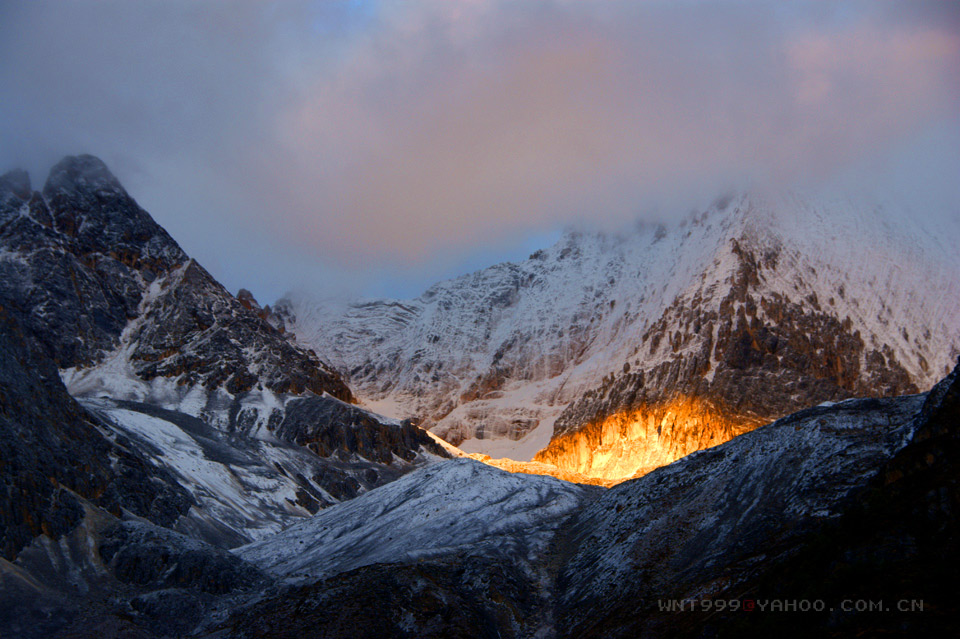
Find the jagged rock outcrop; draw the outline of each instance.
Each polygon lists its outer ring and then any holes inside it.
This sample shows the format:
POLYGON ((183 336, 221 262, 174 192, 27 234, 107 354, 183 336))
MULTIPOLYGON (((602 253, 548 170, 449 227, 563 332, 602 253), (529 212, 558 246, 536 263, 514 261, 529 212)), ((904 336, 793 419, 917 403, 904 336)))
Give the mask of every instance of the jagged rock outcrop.
POLYGON ((139 207, 100 160, 91 156, 67 157, 53 168, 42 193, 31 191, 28 175, 14 170, 0 180, 0 304, 59 368, 68 390, 95 414, 108 439, 134 450, 186 490, 196 503, 188 515, 171 517, 161 523, 227 548, 247 542, 333 503, 353 497, 447 453, 415 425, 396 423, 346 405, 354 396, 340 378, 311 351, 285 336, 248 291, 234 298, 139 207))
POLYGON ((133 200, 101 162, 89 155, 65 159, 54 167, 42 192, 31 191, 28 177, 20 170, 0 179, 0 244, 4 253, 0 265, 0 297, 60 367, 91 365, 118 344, 119 335, 129 320, 135 317, 146 284, 188 259, 178 245, 133 200))
POLYGON ((351 390, 312 351, 287 338, 251 296, 234 297, 184 252, 130 197, 98 159, 83 155, 57 164, 41 194, 32 191, 26 173, 14 171, 0 180, 0 634, 27 637, 83 637, 96 634, 155 637, 178 636, 198 628, 213 614, 274 585, 274 580, 225 550, 271 534, 340 501, 350 499, 450 455, 413 422, 393 422, 351 405, 351 390))
POLYGON ((301 394, 308 390, 318 394, 328 393, 346 401, 352 400, 352 394, 340 378, 326 367, 313 351, 299 347, 286 340, 253 309, 248 309, 228 292, 195 261, 189 260, 185 265, 154 285, 148 292, 151 297, 139 318, 129 328, 124 336, 130 347, 128 358, 138 377, 148 381, 158 377, 175 378, 178 384, 189 386, 201 385, 209 389, 223 388, 233 396, 257 387, 279 393, 301 394))
POLYGON ((353 396, 337 374, 328 369, 313 352, 290 343, 274 326, 223 289, 202 267, 188 257, 171 237, 135 202, 100 160, 91 156, 67 157, 53 168, 41 193, 31 191, 28 177, 22 171, 9 173, 0 182, 0 299, 61 368, 87 371, 120 356, 129 364, 129 374, 146 383, 161 376, 184 388, 197 385, 237 395, 257 386, 278 393, 326 392, 349 402, 353 396))
POLYGON ((305 398, 292 400, 286 405, 282 419, 276 429, 277 436, 305 447, 323 458, 334 458, 357 465, 360 459, 370 462, 354 473, 332 472, 319 472, 313 478, 326 491, 338 499, 351 499, 361 492, 392 481, 411 468, 411 464, 425 452, 441 458, 449 457, 448 453, 417 424, 409 420, 397 423, 378 418, 366 411, 332 398, 305 398))

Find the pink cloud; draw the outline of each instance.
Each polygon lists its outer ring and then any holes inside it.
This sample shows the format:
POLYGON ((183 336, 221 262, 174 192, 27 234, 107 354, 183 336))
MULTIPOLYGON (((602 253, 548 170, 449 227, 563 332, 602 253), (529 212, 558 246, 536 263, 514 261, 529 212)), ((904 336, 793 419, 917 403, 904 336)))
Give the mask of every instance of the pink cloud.
POLYGON ((960 20, 955 3, 891 2, 746 2, 430 0, 376 3, 368 16, 339 3, 138 4, 119 2, 68 4, 38 1, 12 8, 0 28, 0 85, 16 98, 0 101, 0 152, 37 147, 56 154, 85 151, 101 154, 190 249, 219 252, 215 259, 255 275, 295 253, 358 269, 372 263, 411 267, 529 232, 585 219, 616 223, 654 207, 682 212, 730 187, 815 183, 889 150, 945 121, 957 123, 960 113, 960 20), (229 252, 239 236, 269 248, 237 257, 229 252))

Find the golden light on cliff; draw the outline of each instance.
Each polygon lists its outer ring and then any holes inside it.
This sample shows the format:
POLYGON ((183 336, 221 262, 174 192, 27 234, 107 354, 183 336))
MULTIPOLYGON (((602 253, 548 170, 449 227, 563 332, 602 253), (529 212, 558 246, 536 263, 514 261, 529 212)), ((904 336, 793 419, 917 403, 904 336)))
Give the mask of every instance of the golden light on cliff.
POLYGON ((763 424, 764 420, 745 418, 733 419, 712 403, 689 397, 677 397, 672 400, 617 413, 588 424, 576 431, 556 437, 530 461, 519 461, 508 458, 495 458, 479 453, 466 454, 431 433, 432 437, 458 456, 465 456, 508 472, 554 476, 565 481, 609 487, 630 479, 637 478, 694 452, 718 445, 763 424))
POLYGON ((641 476, 699 450, 718 445, 761 425, 763 421, 744 419, 736 420, 728 418, 712 404, 688 397, 679 397, 670 401, 641 407, 611 415, 599 421, 588 424, 579 430, 556 437, 528 463, 506 458, 494 459, 486 455, 472 454, 471 458, 510 472, 550 475, 567 481, 609 486, 641 476))

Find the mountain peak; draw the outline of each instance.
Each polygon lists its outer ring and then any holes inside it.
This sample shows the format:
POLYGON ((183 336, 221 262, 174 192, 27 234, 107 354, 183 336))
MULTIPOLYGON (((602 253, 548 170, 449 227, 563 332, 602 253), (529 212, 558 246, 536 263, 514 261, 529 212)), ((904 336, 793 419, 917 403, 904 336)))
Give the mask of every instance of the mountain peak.
POLYGON ((110 191, 120 194, 127 195, 119 181, 102 160, 95 156, 87 154, 82 154, 77 156, 67 156, 55 165, 51 170, 44 188, 44 196, 50 197, 59 191, 85 191, 89 192, 110 191))
POLYGON ((14 169, 0 176, 0 194, 7 192, 13 193, 17 197, 22 200, 27 200, 31 194, 31 184, 29 175, 24 169, 14 169))
MULTIPOLYGON (((596 442, 582 448, 580 436, 570 438, 569 456, 539 459, 587 475, 603 459, 616 460, 631 440, 625 428, 636 428, 639 454, 667 455, 656 464, 679 457, 679 446, 704 446, 704 433, 719 433, 714 443, 808 405, 856 396, 914 393, 940 378, 957 353, 957 257, 940 245, 956 233, 932 233, 920 223, 910 223, 902 209, 838 195, 755 189, 716 199, 709 207, 677 213, 658 226, 653 220, 605 232, 568 230, 557 242, 521 262, 500 264, 436 284, 416 300, 357 302, 340 313, 311 301, 292 299, 289 326, 298 339, 324 353, 366 401, 399 414, 421 416, 430 430, 466 451, 527 460, 552 438, 594 424, 593 434, 610 433, 609 451, 571 460, 596 442), (711 395, 723 409, 691 401, 711 395), (692 426, 701 417, 711 423, 700 430, 692 426)), ((655 463, 601 470, 621 478, 655 463)))
POLYGON ((155 271, 168 269, 185 261, 187 257, 179 246, 169 235, 127 192, 102 160, 92 155, 67 156, 51 169, 42 193, 57 232, 75 242, 80 253, 117 256, 130 266, 138 268, 147 263, 155 271))

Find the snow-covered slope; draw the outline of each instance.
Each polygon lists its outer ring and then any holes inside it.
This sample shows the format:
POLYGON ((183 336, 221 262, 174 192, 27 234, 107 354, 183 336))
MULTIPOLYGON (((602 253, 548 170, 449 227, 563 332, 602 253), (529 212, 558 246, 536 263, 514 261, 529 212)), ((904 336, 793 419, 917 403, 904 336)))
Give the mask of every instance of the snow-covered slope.
POLYGON ((390 484, 345 503, 330 508, 275 535, 235 550, 237 554, 268 572, 295 580, 315 580, 374 563, 406 563, 461 552, 531 562, 542 552, 560 520, 596 491, 550 477, 508 473, 470 459, 450 460, 412 473, 390 484))
MULTIPOLYGON (((620 433, 607 447, 604 461, 559 452, 545 460, 575 471, 625 477, 803 407, 850 396, 899 394, 925 389, 949 370, 960 347, 960 259, 953 244, 960 235, 960 220, 948 220, 938 227, 910 216, 909 211, 841 199, 806 201, 798 197, 753 194, 718 200, 714 205, 667 226, 641 225, 616 235, 569 232, 556 244, 519 263, 505 263, 434 286, 414 300, 367 300, 339 306, 295 297, 280 302, 298 339, 322 352, 348 380, 363 402, 386 414, 423 416, 425 426, 467 451, 527 460, 553 438, 637 405, 610 405, 608 391, 617 386, 628 398, 637 396, 637 374, 647 373, 646 401, 664 405, 668 389, 703 387, 697 399, 737 405, 742 398, 731 393, 738 385, 763 394, 773 382, 786 387, 765 413, 748 407, 692 442, 660 441, 650 457, 624 463, 620 433), (754 344, 762 328, 774 336, 765 344, 754 344), (756 375, 768 354, 768 377, 756 375), (557 419, 577 399, 581 404, 557 419)), ((663 422, 683 426, 663 411, 648 411, 654 430, 663 422)))
MULTIPOLYGON (((387 462, 366 458, 354 451, 340 450, 335 455, 321 456, 302 445, 275 437, 253 438, 228 434, 194 417, 147 404, 100 398, 83 398, 79 401, 111 430, 113 440, 144 455, 152 463, 168 472, 193 497, 194 505, 172 528, 222 547, 233 547, 274 533, 329 506, 396 479, 406 472, 442 459, 433 446, 421 447, 406 460, 389 449, 387 462)), ((383 428, 401 430, 401 424, 388 422, 383 428)), ((333 398, 315 402, 337 403, 333 398)), ((343 421, 331 416, 330 422, 343 421)), ((291 428, 285 421, 280 428, 291 428)))

